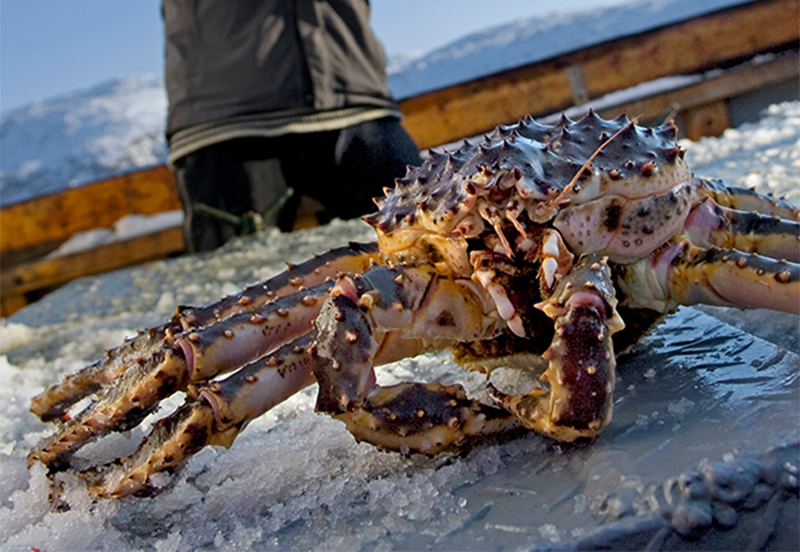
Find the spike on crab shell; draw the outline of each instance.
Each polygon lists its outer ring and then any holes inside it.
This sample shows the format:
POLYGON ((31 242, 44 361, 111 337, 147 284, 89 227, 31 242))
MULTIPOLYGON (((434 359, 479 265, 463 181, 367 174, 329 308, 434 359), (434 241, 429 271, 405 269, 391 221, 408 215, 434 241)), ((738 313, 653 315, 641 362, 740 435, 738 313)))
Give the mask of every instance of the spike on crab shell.
POLYGON ((582 121, 589 121, 591 122, 602 121, 602 120, 591 107, 589 109, 586 114, 583 118, 582 121))
POLYGON ((665 123, 659 126, 654 129, 655 133, 666 140, 673 140, 677 137, 678 133, 678 128, 674 120, 670 120, 665 123))
POLYGON ((622 128, 616 137, 618 141, 624 141, 632 139, 634 135, 638 134, 637 128, 634 122, 629 120, 622 128))
POLYGON ((610 122, 619 123, 621 127, 628 124, 632 122, 631 121, 626 114, 625 115, 624 113, 615 118, 610 122))
POLYGON ((669 162, 674 162, 678 157, 681 151, 682 150, 678 147, 672 147, 674 148, 669 148, 666 153, 666 157, 669 162))

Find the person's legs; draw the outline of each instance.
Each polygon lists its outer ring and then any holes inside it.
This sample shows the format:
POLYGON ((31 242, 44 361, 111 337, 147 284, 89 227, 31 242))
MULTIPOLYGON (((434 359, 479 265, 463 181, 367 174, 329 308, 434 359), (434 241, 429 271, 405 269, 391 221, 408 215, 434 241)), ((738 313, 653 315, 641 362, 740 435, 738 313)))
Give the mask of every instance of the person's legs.
POLYGON ((243 231, 242 218, 252 212, 268 212, 270 207, 284 196, 286 189, 278 164, 274 159, 265 159, 265 153, 270 150, 268 139, 238 139, 205 147, 176 161, 175 174, 185 215, 184 230, 185 245, 187 252, 193 253, 215 249, 243 231))
POLYGON ((327 209, 320 223, 335 217, 346 219, 353 218, 374 212, 376 208, 372 198, 383 196, 383 187, 393 187, 395 178, 404 176, 407 165, 418 165, 422 162, 417 148, 397 119, 389 118, 364 123, 338 131, 286 137, 286 143, 292 146, 285 149, 286 154, 280 161, 286 181, 298 194, 305 194, 321 202, 327 209))
POLYGON ((344 129, 339 134, 335 149, 336 177, 337 187, 321 191, 329 197, 322 202, 337 216, 344 218, 352 218, 370 213, 377 210, 372 198, 383 197, 384 187, 394 188, 394 179, 405 175, 407 165, 417 166, 422 162, 418 148, 397 119, 388 118, 368 122, 344 129))
POLYGON ((283 230, 291 230, 300 196, 304 194, 319 201, 326 209, 317 216, 321 224, 335 217, 350 219, 373 212, 376 208, 371 198, 382 196, 384 187, 393 187, 395 178, 405 175, 406 165, 419 165, 421 161, 417 148, 397 119, 388 118, 368 122, 338 131, 291 135, 275 138, 243 138, 208 146, 177 161, 175 173, 185 214, 184 234, 187 251, 192 253, 215 249, 242 232, 241 219, 253 211, 267 217, 266 225, 277 225, 283 230), (295 194, 286 202, 288 185, 295 190, 295 194))

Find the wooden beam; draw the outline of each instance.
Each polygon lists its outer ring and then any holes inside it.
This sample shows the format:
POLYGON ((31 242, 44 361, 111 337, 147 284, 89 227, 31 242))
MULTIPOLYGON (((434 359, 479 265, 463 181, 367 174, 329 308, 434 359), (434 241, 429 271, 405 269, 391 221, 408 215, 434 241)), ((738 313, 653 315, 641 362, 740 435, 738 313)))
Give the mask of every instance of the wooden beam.
POLYGON ((137 171, 95 183, 4 207, 0 213, 0 252, 22 249, 46 242, 57 244, 78 232, 99 228, 110 227, 115 221, 129 214, 151 215, 181 208, 171 169, 164 165, 137 171))
POLYGON ((789 82, 797 82, 800 78, 800 56, 796 50, 759 63, 748 63, 722 72, 718 75, 684 87, 669 90, 624 102, 605 109, 595 109, 598 113, 606 117, 612 117, 624 112, 633 117, 637 116, 646 121, 675 109, 681 111, 725 100, 757 90, 789 82))
POLYGON ((797 43, 800 38, 800 3, 795 0, 765 0, 734 7, 655 30, 590 47, 555 58, 420 95, 400 102, 405 117, 404 125, 422 149, 484 132, 503 122, 511 122, 527 114, 540 115, 564 109, 573 104, 573 84, 578 75, 588 97, 592 98, 666 76, 701 72, 720 65, 727 65, 762 52, 785 48, 797 43))
POLYGON ((148 261, 165 258, 183 250, 183 241, 182 228, 174 227, 159 232, 137 237, 124 241, 103 245, 87 251, 50 259, 45 259, 16 266, 3 271, 0 275, 0 297, 4 310, 1 316, 7 316, 13 313, 4 311, 18 308, 25 305, 24 297, 26 293, 37 290, 61 285, 71 280, 88 275, 103 273, 148 261))
POLYGON ((681 116, 684 122, 684 132, 689 139, 695 141, 707 136, 720 136, 730 125, 727 107, 723 100, 713 102, 690 108, 682 112, 681 116))

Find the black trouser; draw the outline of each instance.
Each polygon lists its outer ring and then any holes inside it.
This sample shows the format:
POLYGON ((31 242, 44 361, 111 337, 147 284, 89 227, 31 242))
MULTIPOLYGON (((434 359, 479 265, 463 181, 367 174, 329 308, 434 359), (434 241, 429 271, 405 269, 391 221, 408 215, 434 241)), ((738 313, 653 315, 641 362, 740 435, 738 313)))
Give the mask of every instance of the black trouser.
MULTIPOLYGON (((383 187, 392 187, 396 178, 404 175, 406 165, 418 165, 421 161, 417 148, 397 119, 387 118, 368 122, 337 131, 288 135, 276 138, 239 138, 203 148, 177 161, 175 171, 185 214, 184 233, 187 252, 199 252, 217 248, 242 231, 242 227, 227 222, 205 206, 241 217, 253 212, 266 213, 286 196, 288 187, 294 190, 294 201, 304 194, 319 201, 325 208, 324 218, 353 218, 375 211, 373 197, 383 196, 383 187)), ((297 202, 291 201, 284 206, 281 214, 265 222, 278 225, 284 230, 291 229, 297 202)))

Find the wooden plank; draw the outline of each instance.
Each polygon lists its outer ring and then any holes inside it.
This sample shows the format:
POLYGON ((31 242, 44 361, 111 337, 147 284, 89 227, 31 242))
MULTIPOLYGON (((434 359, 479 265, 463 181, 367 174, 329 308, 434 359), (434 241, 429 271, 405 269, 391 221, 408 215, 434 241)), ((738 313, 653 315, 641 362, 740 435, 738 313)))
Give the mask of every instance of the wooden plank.
POLYGON ((0 251, 18 250, 46 242, 58 243, 79 232, 97 228, 110 227, 115 221, 129 214, 151 215, 180 208, 180 203, 171 170, 165 166, 152 167, 95 183, 4 207, 0 213, 0 251))
POLYGON ((760 63, 750 63, 727 70, 712 78, 683 87, 624 102, 607 109, 595 109, 598 113, 606 117, 612 117, 624 112, 633 117, 637 116, 646 121, 674 109, 685 110, 731 98, 753 91, 800 79, 800 55, 795 51, 780 55, 771 60, 760 63))
POLYGON ((697 140, 705 136, 720 136, 730 124, 727 107, 724 101, 720 100, 690 108, 682 112, 681 115, 684 122, 684 131, 687 137, 691 140, 697 140))
POLYGON ((26 306, 29 302, 24 295, 14 295, 16 296, 0 297, 0 316, 5 317, 9 316, 15 312, 26 306))
POLYGON ((569 79, 575 80, 577 66, 585 92, 592 98, 669 75, 694 73, 760 53, 796 44, 800 36, 800 3, 795 0, 765 0, 735 7, 645 33, 590 47, 546 61, 492 75, 401 101, 401 109, 405 115, 404 125, 421 148, 429 147, 485 132, 501 122, 511 122, 527 114, 539 115, 561 110, 573 104, 573 89, 569 79))
POLYGON ((3 271, 0 275, 0 297, 4 302, 14 297, 24 296, 27 292, 59 285, 79 277, 105 272, 165 257, 183 250, 183 242, 182 227, 173 227, 159 232, 137 237, 124 241, 103 245, 84 252, 23 264, 3 271))

